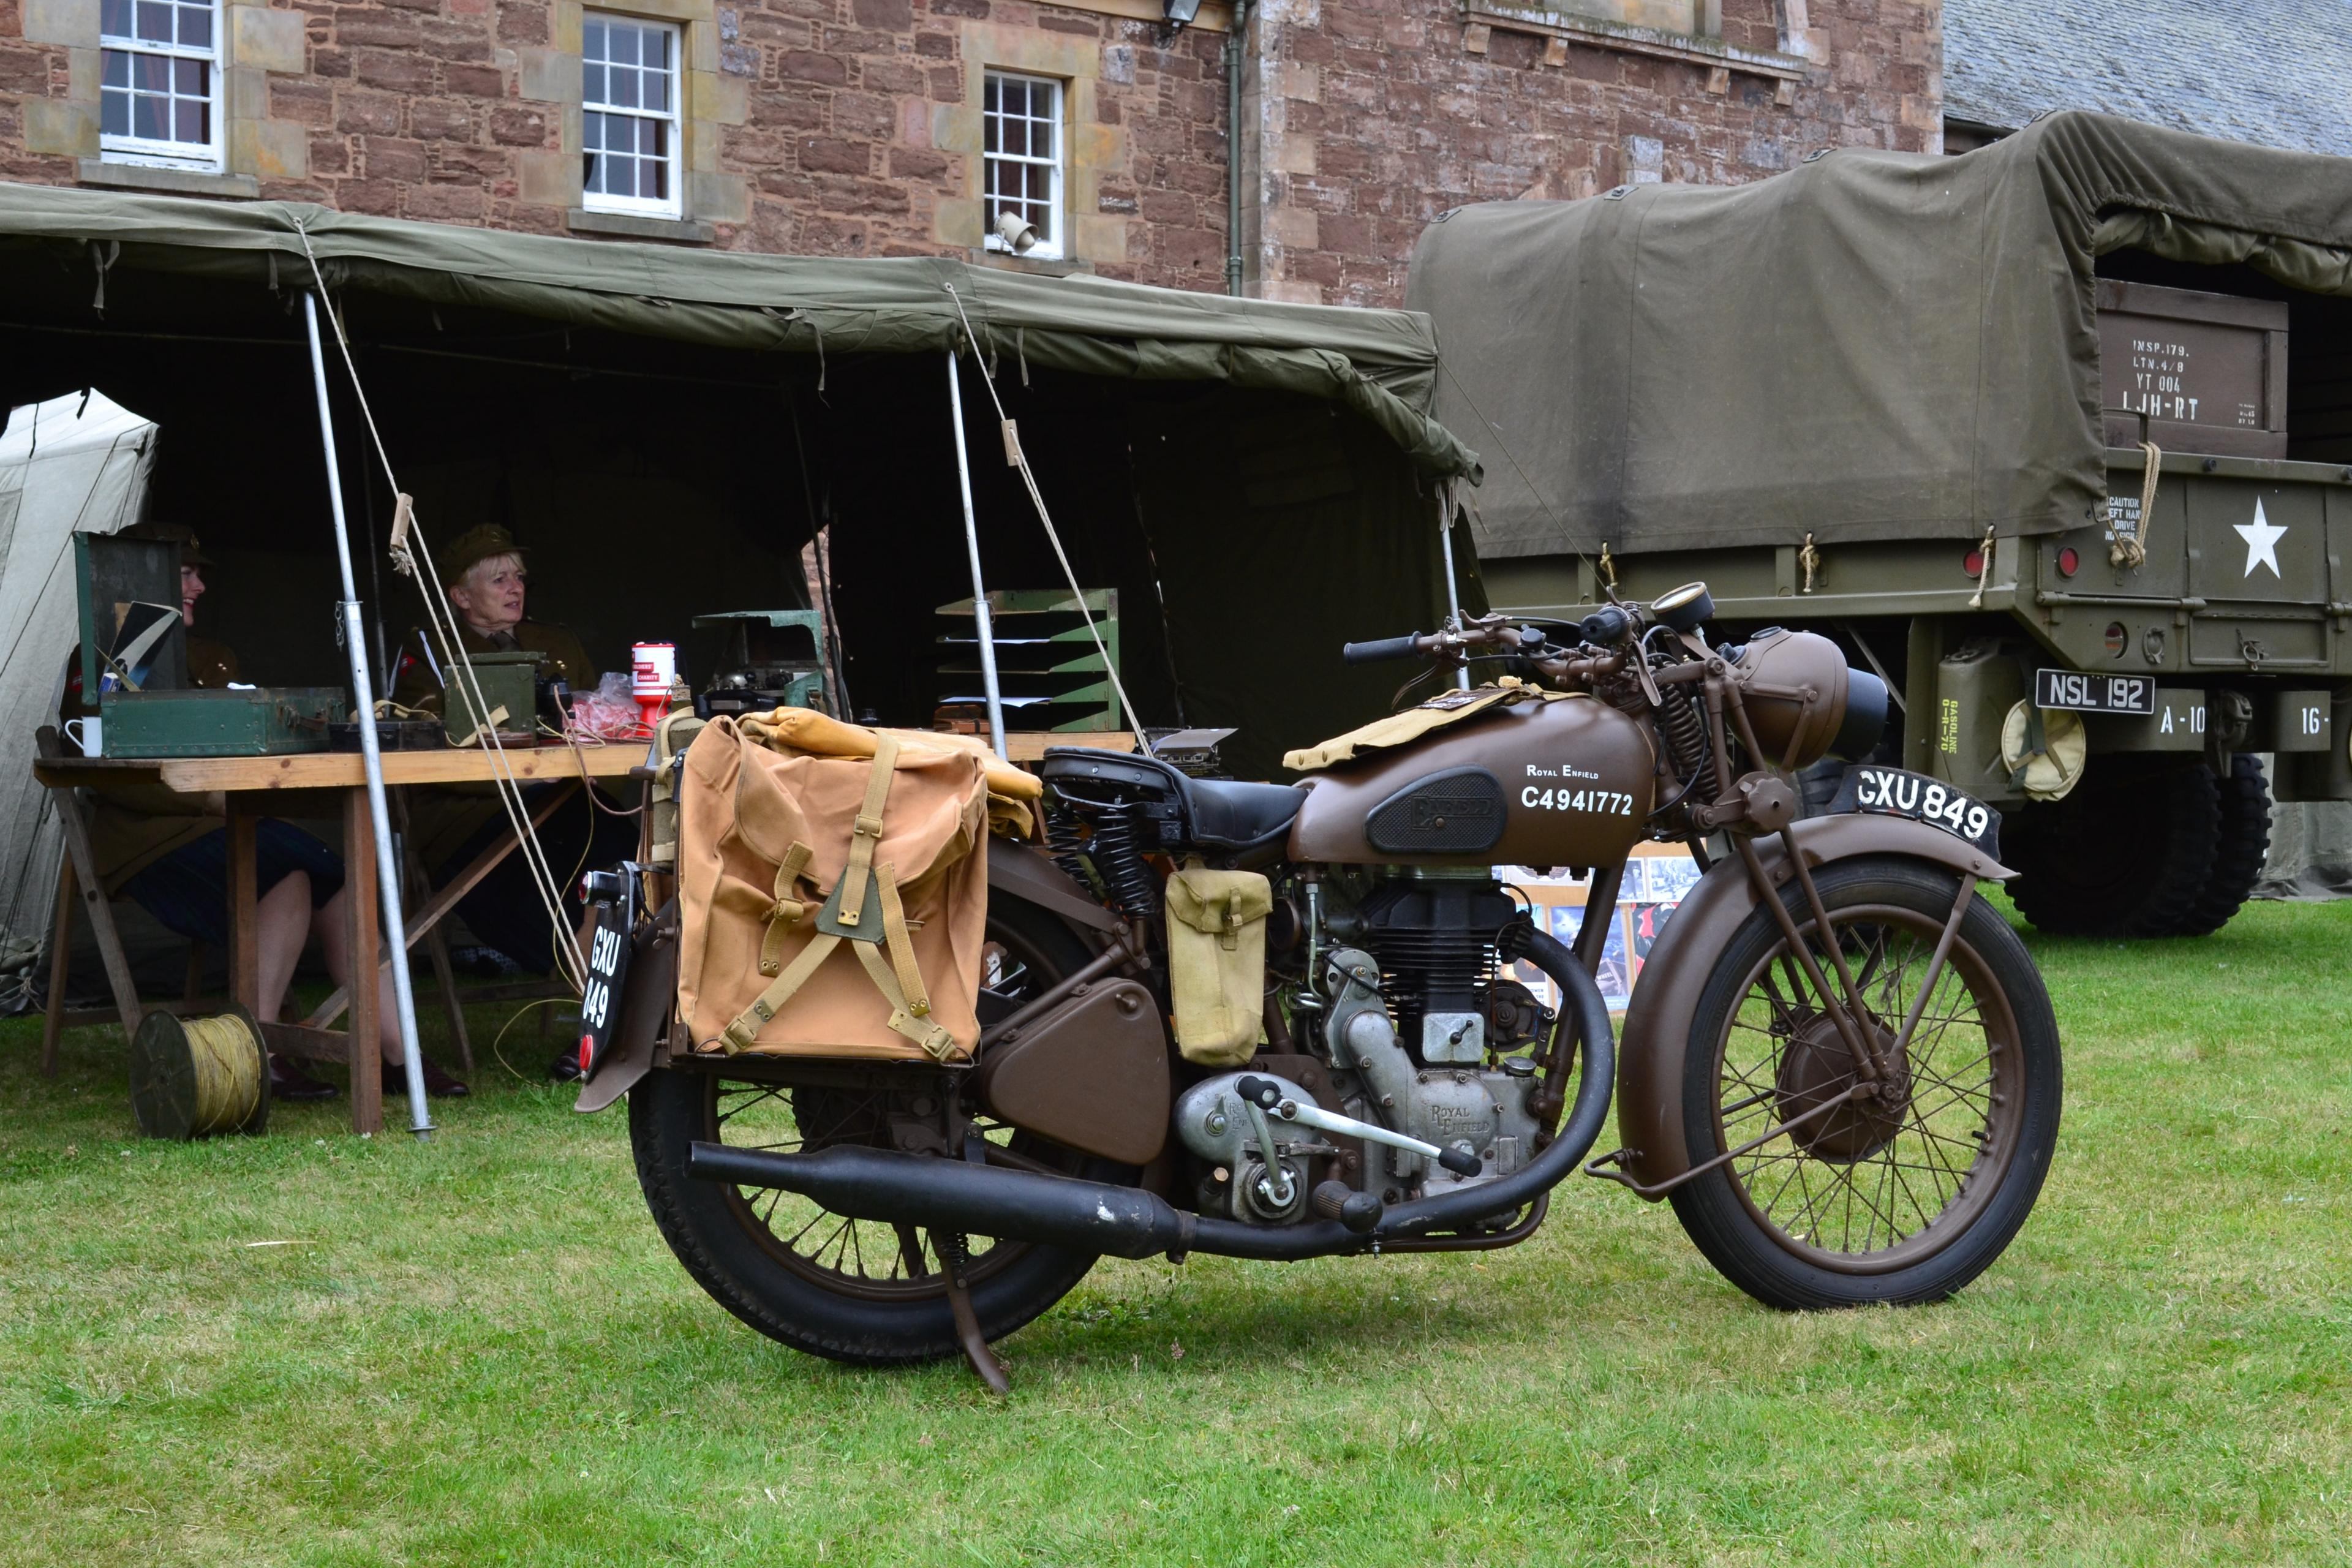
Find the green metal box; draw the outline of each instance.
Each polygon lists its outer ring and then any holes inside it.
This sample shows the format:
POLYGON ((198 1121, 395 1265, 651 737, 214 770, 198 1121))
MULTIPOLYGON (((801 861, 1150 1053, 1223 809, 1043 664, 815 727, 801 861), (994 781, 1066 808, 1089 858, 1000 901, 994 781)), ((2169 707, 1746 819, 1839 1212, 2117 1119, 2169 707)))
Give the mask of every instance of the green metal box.
POLYGON ((279 755, 326 750, 329 725, 344 720, 347 703, 340 688, 260 688, 103 693, 100 703, 104 755, 114 758, 154 758, 279 755))
MULTIPOLYGON (((505 717, 495 721, 495 728, 502 734, 536 735, 536 674, 539 654, 527 651, 475 653, 468 660, 488 712, 504 710, 505 717)), ((461 673, 454 669, 445 691, 444 731, 452 745, 470 742, 478 728, 471 689, 461 673)))
POLYGON ((2026 679, 2021 662, 2000 642, 1972 642, 1942 659, 1937 667, 1933 773, 1989 804, 2007 804, 2022 800, 2021 791, 2011 783, 2002 754, 2002 727, 2012 706, 2026 697, 2026 679))

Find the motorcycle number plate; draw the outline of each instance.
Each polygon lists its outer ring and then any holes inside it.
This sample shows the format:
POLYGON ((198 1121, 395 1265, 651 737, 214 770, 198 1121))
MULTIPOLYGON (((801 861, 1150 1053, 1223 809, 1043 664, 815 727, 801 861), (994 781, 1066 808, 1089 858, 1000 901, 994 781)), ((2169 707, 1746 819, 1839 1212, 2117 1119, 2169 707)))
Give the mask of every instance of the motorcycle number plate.
POLYGON ((2084 674, 2043 666, 2036 671, 2035 705, 2042 709, 2151 715, 2157 711, 2157 689, 2155 680, 2147 677, 2084 674))
POLYGON ((2000 813, 1942 781, 1903 769, 1859 763, 1849 768, 1829 808, 1832 813, 1853 812, 1905 817, 1940 828, 1973 845, 1990 858, 1998 859, 2000 813))
POLYGON ((587 976, 581 1005, 580 1063, 583 1082, 593 1078, 610 1044, 619 1012, 619 1002, 631 949, 629 900, 606 898, 594 904, 596 920, 588 956, 587 976))

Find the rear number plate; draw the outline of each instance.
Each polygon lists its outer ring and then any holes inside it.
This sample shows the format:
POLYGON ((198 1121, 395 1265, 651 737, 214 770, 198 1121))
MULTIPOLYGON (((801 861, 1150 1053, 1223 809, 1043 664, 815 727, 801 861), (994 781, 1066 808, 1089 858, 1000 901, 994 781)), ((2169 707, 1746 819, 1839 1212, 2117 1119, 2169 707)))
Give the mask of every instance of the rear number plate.
POLYGON ((2156 683, 2148 678, 2076 673, 2046 667, 2036 670, 2035 705, 2042 709, 2153 715, 2157 705, 2156 683))
POLYGON ((1999 858, 2000 813, 1941 781, 1906 770, 1869 765, 1851 766, 1829 808, 1832 813, 1850 812, 1901 816, 1938 827, 1973 845, 1990 858, 1999 858))

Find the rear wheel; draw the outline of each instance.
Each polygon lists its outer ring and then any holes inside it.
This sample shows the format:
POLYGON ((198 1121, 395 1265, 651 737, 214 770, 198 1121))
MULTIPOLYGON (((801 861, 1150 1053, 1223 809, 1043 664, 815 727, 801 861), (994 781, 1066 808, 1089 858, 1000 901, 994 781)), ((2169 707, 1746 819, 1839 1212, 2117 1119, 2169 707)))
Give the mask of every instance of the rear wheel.
MULTIPOLYGON (((1971 900, 1940 969, 1932 963, 1959 888, 1953 874, 1912 859, 1874 858, 1832 865, 1815 878, 1854 984, 1849 1014, 1888 1063, 1875 1093, 1845 1099, 1860 1080, 1852 1055, 1769 910, 1758 909, 1732 937, 1701 995, 1685 1055, 1683 1110, 1688 1155, 1699 1164, 1813 1112, 1791 1131, 1674 1190, 1670 1200, 1692 1241, 1732 1282, 1769 1306, 1790 1310, 1933 1301, 1959 1289, 1999 1258, 2032 1210, 2053 1154, 2060 1114, 2061 1068, 2055 1022, 2037 970, 2014 931, 1983 899, 1971 900), (1903 1049, 1895 1049, 1915 1009, 1919 1019, 1903 1049)), ((1787 905, 1833 986, 1836 972, 1812 931, 1801 894, 1790 888, 1787 905)))
POLYGON ((2061 801, 2033 804, 2007 815, 2003 854, 2021 872, 2008 889, 2018 908, 2038 929, 2053 934, 2144 937, 2180 934, 2189 930, 2214 874, 2221 831, 2220 798, 2211 772, 2199 759, 2129 754, 2099 756, 2076 789, 2061 801))
MULTIPOLYGON (((717 1301, 754 1328, 793 1348, 841 1361, 870 1364, 903 1363, 961 1354, 934 1240, 913 1226, 847 1218, 793 1194, 695 1180, 687 1175, 688 1150, 698 1140, 792 1153, 839 1145, 893 1147, 891 1123, 936 1124, 947 1076, 911 1066, 904 1073, 881 1067, 858 1087, 782 1083, 761 1074, 775 1065, 716 1062, 654 1071, 630 1090, 631 1133, 640 1181, 657 1226, 688 1272, 717 1301)), ((1095 1258, 1061 1249, 971 1236, 966 1278, 982 1334, 991 1342, 1014 1331, 1053 1306, 1087 1273, 1095 1258)), ((997 896, 990 903, 984 1016, 1004 1016, 1090 957, 1066 928, 1030 906, 997 896)), ((1026 1160, 1099 1179, 1118 1179, 1117 1170, 1005 1128, 981 1122, 984 1136, 1026 1160)))
POLYGON ((2232 919, 2260 880, 2267 858, 2272 814, 2271 793, 2258 760, 2251 754, 2233 754, 2229 776, 2218 782, 2218 836, 2213 863, 2205 886, 2176 934, 2204 935, 2218 930, 2232 919))

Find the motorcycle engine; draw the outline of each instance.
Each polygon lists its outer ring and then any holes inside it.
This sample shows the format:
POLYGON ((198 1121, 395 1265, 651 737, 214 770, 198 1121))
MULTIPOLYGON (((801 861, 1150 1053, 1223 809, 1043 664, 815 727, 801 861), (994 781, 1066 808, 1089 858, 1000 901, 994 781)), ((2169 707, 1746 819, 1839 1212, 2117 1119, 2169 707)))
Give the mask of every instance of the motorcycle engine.
POLYGON ((1423 1153, 1366 1142, 1360 1148, 1283 1123, 1257 1138, 1231 1073, 1205 1079, 1181 1097, 1175 1120, 1181 1139, 1218 1174, 1202 1187, 1202 1207, 1258 1224, 1282 1224, 1307 1217, 1309 1190, 1332 1179, 1394 1204, 1516 1172, 1537 1152, 1536 1063, 1522 1052, 1547 1029, 1550 1018, 1526 987, 1505 976, 1500 949, 1504 929, 1520 915, 1519 906, 1486 874, 1419 871, 1375 881, 1321 925, 1304 992, 1294 998, 1294 1018, 1331 1068, 1316 1095, 1286 1084, 1302 1100, 1444 1148, 1466 1149, 1480 1161, 1476 1175, 1457 1175, 1423 1153))

